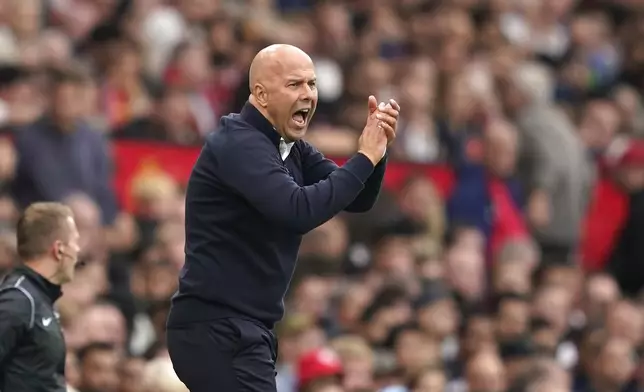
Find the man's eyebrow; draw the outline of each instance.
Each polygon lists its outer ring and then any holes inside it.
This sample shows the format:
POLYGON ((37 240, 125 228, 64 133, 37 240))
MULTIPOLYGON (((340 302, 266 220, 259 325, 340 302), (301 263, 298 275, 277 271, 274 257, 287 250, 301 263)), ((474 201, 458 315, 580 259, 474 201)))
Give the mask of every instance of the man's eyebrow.
POLYGON ((302 77, 290 76, 286 79, 288 83, 292 83, 297 82, 299 83, 304 82, 308 83, 317 81, 317 77, 307 78, 309 77, 302 77))

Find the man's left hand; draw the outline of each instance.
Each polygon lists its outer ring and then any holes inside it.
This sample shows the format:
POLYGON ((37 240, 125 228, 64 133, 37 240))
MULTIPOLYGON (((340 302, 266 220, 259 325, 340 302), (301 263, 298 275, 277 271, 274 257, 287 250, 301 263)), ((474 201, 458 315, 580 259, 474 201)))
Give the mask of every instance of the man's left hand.
POLYGON ((397 128, 397 123, 400 112, 400 106, 394 99, 390 99, 388 104, 381 102, 378 107, 378 112, 376 116, 379 121, 379 125, 385 132, 387 134, 388 144, 389 145, 395 140, 397 128))

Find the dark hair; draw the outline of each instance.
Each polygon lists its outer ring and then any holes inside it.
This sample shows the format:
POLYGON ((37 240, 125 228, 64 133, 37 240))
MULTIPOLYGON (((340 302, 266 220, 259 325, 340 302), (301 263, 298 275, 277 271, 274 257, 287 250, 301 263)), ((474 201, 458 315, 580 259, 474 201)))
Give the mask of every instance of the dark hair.
POLYGON ((364 311, 361 318, 362 322, 370 322, 377 313, 384 309, 392 306, 402 301, 409 301, 409 296, 407 290, 401 286, 393 284, 386 286, 380 290, 370 304, 364 311))
POLYGON ((453 222, 448 228, 445 233, 443 238, 446 249, 453 247, 458 241, 461 234, 464 232, 471 230, 475 231, 479 231, 475 225, 469 224, 465 222, 453 222))
POLYGON ((521 302, 526 304, 530 304, 530 297, 526 295, 510 292, 508 292, 499 294, 494 300, 496 302, 494 307, 497 313, 499 311, 503 303, 507 301, 509 302, 512 301, 521 302))
POLYGON ((60 203, 48 202, 39 202, 31 205, 24 211, 17 224, 16 230, 17 238, 17 251, 20 258, 25 262, 45 254, 54 241, 58 240, 62 240, 66 241, 70 233, 66 225, 67 218, 73 218, 73 211, 68 207, 60 203))
POLYGON ((395 348, 396 345, 402 336, 407 333, 412 333, 423 334, 423 332, 419 326, 416 322, 410 322, 400 325, 396 326, 392 328, 384 343, 384 347, 391 349, 395 348))
POLYGON ((80 65, 75 64, 67 66, 50 68, 48 74, 52 89, 64 84, 83 85, 89 83, 92 79, 91 73, 86 69, 80 65))

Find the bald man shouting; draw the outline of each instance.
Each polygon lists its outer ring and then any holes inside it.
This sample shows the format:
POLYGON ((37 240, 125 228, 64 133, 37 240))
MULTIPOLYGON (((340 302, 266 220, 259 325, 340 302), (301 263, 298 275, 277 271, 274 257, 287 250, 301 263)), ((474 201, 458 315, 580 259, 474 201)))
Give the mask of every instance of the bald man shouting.
POLYGON ((194 167, 188 185, 186 205, 186 258, 168 321, 167 344, 177 374, 192 392, 275 391, 275 363, 277 356, 277 342, 272 330, 284 313, 284 296, 289 286, 302 236, 342 211, 361 212, 371 209, 379 194, 385 171, 387 145, 394 139, 400 107, 394 100, 378 105, 374 97, 368 98, 365 127, 359 140, 359 151, 340 168, 303 139, 317 105, 316 76, 311 58, 298 48, 286 45, 274 45, 261 50, 253 60, 250 70, 250 97, 240 113, 223 117, 216 132, 210 134, 194 167))

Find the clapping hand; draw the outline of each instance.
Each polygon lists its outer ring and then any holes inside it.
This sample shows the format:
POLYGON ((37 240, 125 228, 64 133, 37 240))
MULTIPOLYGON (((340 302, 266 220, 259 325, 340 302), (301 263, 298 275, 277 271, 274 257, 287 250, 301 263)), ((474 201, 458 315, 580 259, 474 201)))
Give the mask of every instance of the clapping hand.
POLYGON ((387 136, 388 141, 387 145, 389 145, 395 140, 397 129, 397 123, 400 112, 400 106, 394 99, 390 99, 388 104, 381 102, 378 106, 377 110, 376 117, 379 121, 378 126, 384 130, 387 136))

